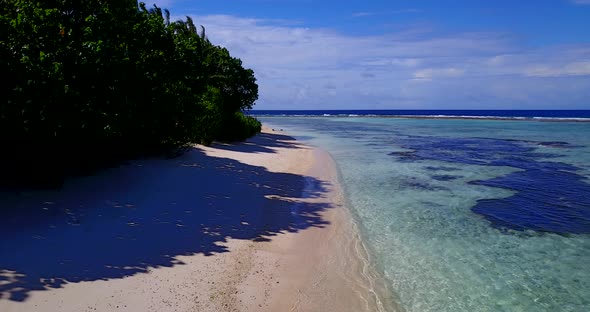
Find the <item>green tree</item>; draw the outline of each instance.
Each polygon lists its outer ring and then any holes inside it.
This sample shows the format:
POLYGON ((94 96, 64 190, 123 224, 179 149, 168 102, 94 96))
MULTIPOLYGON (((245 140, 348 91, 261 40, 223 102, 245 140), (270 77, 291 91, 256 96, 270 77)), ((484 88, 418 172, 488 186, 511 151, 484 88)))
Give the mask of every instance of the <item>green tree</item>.
POLYGON ((213 45, 206 37, 204 27, 199 33, 192 19, 170 22, 170 13, 155 6, 148 9, 145 4, 132 1, 81 1, 57 0, 40 2, 29 0, 3 0, 0 9, 0 70, 11 79, 0 88, 4 100, 0 101, 0 137, 7 150, 0 160, 5 166, 4 175, 26 179, 30 176, 59 177, 75 171, 154 153, 168 152, 195 143, 209 143, 216 139, 229 140, 244 139, 260 130, 260 123, 242 113, 252 108, 259 94, 253 70, 243 68, 241 60, 232 57, 227 49, 213 45))

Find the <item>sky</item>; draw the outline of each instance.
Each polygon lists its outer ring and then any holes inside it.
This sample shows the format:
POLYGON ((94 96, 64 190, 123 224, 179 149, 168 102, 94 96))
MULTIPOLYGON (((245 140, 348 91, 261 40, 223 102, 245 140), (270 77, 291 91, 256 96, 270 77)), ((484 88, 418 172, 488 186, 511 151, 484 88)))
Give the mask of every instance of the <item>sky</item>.
POLYGON ((244 66, 254 70, 259 86, 259 99, 254 109, 590 109, 590 0, 415 0, 411 1, 379 0, 350 1, 346 0, 151 0, 146 3, 169 9, 174 20, 190 15, 197 24, 205 26, 208 38, 215 44, 226 47, 232 55, 241 59, 244 66))

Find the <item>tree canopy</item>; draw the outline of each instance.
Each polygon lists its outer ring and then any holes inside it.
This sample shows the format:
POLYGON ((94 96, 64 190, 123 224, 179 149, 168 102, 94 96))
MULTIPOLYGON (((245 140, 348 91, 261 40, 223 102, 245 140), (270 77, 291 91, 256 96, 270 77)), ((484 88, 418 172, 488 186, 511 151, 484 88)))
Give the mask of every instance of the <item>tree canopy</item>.
POLYGON ((196 26, 189 16, 186 20, 170 21, 170 12, 157 7, 147 8, 145 4, 134 1, 2 0, 0 8, 0 70, 6 78, 0 88, 3 99, 0 103, 0 136, 3 152, 0 158, 3 175, 9 178, 38 176, 51 177, 126 159, 156 153, 175 151, 193 143, 209 144, 214 140, 242 140, 260 131, 260 122, 243 113, 252 108, 258 97, 258 88, 253 70, 243 67, 241 60, 232 56, 227 49, 214 45, 207 39, 204 28, 196 26))

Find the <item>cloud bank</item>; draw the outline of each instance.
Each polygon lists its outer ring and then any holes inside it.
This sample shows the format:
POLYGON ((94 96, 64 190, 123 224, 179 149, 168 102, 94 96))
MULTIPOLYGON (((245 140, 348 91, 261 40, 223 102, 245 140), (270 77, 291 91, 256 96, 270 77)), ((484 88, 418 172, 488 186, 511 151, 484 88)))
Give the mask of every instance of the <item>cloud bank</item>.
POLYGON ((233 55, 241 58, 246 66, 254 69, 260 86, 260 97, 256 109, 352 109, 357 108, 376 109, 381 108, 402 109, 441 108, 474 109, 578 109, 590 107, 590 44, 537 47, 528 47, 517 38, 505 33, 464 33, 444 34, 422 29, 408 29, 403 31, 373 36, 356 36, 325 29, 298 27, 287 21, 268 20, 221 15, 193 16, 195 23, 204 25, 212 42, 227 47, 233 55))

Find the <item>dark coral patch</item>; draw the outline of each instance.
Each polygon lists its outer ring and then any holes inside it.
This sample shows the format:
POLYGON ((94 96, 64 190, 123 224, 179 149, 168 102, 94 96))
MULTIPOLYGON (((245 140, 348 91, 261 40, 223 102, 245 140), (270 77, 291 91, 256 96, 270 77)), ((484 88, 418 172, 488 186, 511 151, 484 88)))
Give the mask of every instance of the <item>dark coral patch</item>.
MULTIPOLYGON (((564 148, 578 147, 565 142, 539 142, 482 138, 460 138, 407 136, 398 138, 398 145, 411 151, 405 152, 394 152, 389 155, 397 156, 399 160, 408 162, 430 160, 471 165, 504 166, 521 169, 508 175, 484 181, 470 182, 474 184, 513 190, 516 194, 507 198, 479 200, 472 210, 488 219, 494 227, 517 230, 531 230, 564 234, 590 233, 590 185, 585 181, 583 176, 575 173, 580 169, 572 165, 560 162, 546 160, 558 157, 554 154, 536 152, 535 147, 546 146, 564 148)), ((449 181, 457 176, 440 174, 431 177, 436 180, 449 181)), ((444 170, 440 167, 426 167, 433 171, 444 170)))
POLYGON ((431 178, 435 180, 442 181, 450 181, 455 180, 459 178, 461 178, 461 176, 453 175, 433 175, 431 178))

